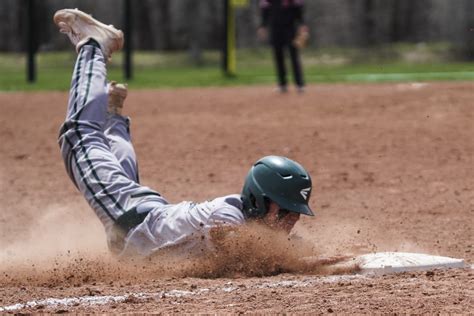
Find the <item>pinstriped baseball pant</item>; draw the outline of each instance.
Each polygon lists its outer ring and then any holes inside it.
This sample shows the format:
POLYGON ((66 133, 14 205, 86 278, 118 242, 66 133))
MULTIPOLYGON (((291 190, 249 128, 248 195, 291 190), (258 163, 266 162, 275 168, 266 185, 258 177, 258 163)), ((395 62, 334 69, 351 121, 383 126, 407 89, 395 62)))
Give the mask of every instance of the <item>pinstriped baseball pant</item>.
POLYGON ((104 225, 108 238, 110 248, 114 242, 114 225, 124 213, 133 209, 135 214, 140 213, 146 215, 152 208, 169 203, 156 192, 139 184, 138 172, 135 153, 130 139, 129 128, 129 120, 124 117, 107 113, 108 91, 106 75, 106 67, 104 57, 100 49, 95 45, 86 44, 80 50, 73 73, 66 118, 60 132, 59 142, 63 159, 69 176, 104 225))

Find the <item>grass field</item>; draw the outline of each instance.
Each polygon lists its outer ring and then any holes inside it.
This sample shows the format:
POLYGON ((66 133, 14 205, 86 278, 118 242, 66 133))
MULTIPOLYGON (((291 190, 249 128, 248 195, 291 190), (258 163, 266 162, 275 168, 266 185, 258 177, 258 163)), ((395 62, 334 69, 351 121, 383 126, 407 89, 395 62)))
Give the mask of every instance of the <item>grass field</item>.
MULTIPOLYGON (((322 82, 372 82, 393 81, 474 80, 474 63, 453 62, 444 57, 444 51, 436 46, 428 48, 422 46, 405 46, 395 49, 379 49, 371 51, 333 49, 329 50, 307 50, 302 53, 307 83, 322 82)), ((149 88, 172 87, 246 85, 259 84, 271 84, 275 82, 274 69, 270 50, 261 48, 254 50, 238 50, 237 73, 235 77, 224 77, 220 68, 221 61, 219 52, 205 52, 199 65, 191 63, 189 56, 184 52, 137 52, 133 55, 134 67, 134 78, 129 83, 132 88, 149 88)), ((0 54, 0 91, 35 90, 67 90, 76 53, 70 52, 44 52, 37 55, 37 80, 34 84, 26 83, 26 58, 24 54, 0 54)), ((109 68, 109 77, 114 80, 123 81, 121 65, 123 58, 122 54, 117 54, 109 68)))

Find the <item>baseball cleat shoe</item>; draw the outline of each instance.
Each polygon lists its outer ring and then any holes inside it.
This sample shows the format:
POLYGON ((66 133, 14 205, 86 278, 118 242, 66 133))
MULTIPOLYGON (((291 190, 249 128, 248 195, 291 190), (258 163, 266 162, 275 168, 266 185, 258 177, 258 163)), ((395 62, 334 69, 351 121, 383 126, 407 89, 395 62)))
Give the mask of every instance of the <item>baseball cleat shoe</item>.
POLYGON ((121 115, 124 101, 126 99, 127 95, 127 84, 123 84, 115 82, 116 81, 111 81, 109 87, 108 94, 109 92, 108 105, 108 112, 112 114, 116 114, 121 115))
POLYGON ((99 45, 107 61, 109 60, 113 52, 120 50, 123 46, 123 32, 110 25, 106 25, 93 18, 93 17, 77 9, 63 9, 56 12, 54 16, 54 22, 59 28, 61 33, 66 33, 78 52, 85 43, 91 39, 95 40, 99 45))
POLYGON ((277 89, 276 87, 276 91, 280 93, 281 94, 286 94, 288 91, 288 89, 286 85, 279 85, 277 89))
POLYGON ((304 94, 305 92, 305 87, 303 86, 297 86, 297 87, 296 89, 299 94, 304 94))

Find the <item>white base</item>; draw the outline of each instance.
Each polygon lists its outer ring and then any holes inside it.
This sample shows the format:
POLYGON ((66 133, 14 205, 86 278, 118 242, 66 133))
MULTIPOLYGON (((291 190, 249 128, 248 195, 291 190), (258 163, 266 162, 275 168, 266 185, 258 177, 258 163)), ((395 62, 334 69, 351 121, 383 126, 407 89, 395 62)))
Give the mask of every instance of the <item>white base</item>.
POLYGON ((416 253, 394 252, 382 252, 378 253, 372 253, 358 256, 346 263, 356 263, 361 269, 360 274, 383 274, 410 271, 428 270, 442 268, 464 268, 468 266, 464 259, 460 259, 416 253))

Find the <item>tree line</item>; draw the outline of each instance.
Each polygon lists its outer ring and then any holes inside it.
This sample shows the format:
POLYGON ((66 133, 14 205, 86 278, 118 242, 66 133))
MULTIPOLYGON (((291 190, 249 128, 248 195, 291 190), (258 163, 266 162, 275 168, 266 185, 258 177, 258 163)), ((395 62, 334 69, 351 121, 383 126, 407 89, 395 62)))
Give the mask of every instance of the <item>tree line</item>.
MULTIPOLYGON (((410 43, 431 42, 448 42, 459 51, 459 56, 465 59, 474 59, 474 0, 305 0, 305 19, 311 34, 309 45, 316 48, 325 47, 369 47, 384 44, 404 42, 410 43)), ((134 48, 141 50, 187 50, 218 49, 222 46, 224 23, 223 9, 225 0, 132 0, 131 14, 133 26, 132 35, 134 48)), ((59 36, 51 18, 56 10, 64 8, 78 8, 93 15, 103 21, 121 28, 124 20, 124 0, 34 0, 35 46, 41 51, 66 49, 67 43, 59 36)), ((0 0, 0 7, 0 51, 23 51, 26 45, 24 41, 26 12, 25 0, 0 0)), ((257 41, 256 30, 260 23, 258 0, 249 0, 248 5, 236 10, 237 43, 239 47, 255 47, 262 44, 257 41)))

